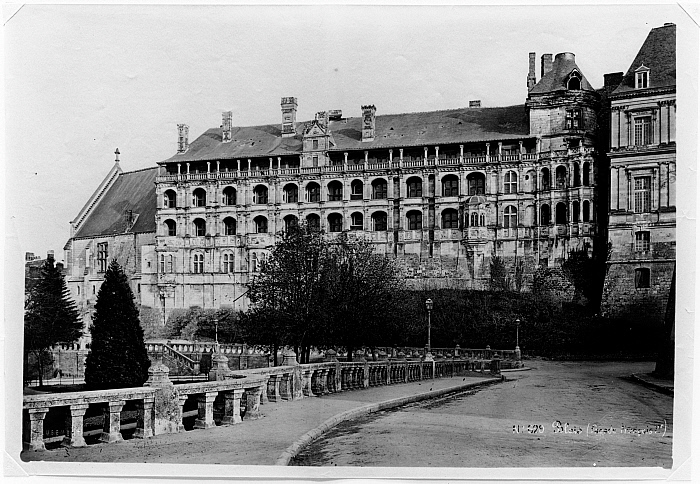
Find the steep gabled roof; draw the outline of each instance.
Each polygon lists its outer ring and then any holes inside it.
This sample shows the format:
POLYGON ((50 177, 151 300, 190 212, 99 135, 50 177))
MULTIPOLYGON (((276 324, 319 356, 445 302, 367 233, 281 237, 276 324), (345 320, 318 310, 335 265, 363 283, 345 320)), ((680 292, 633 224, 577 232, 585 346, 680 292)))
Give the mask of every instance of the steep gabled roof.
POLYGON ((676 86, 676 24, 665 24, 664 26, 652 29, 624 77, 621 83, 613 93, 613 95, 621 94, 633 91, 642 91, 635 88, 635 72, 643 65, 649 69, 649 89, 676 86))
POLYGON ((558 91, 563 91, 567 90, 567 81, 571 73, 575 70, 581 75, 581 90, 593 91, 594 89, 587 80, 580 69, 576 64, 574 54, 570 53, 558 53, 555 57, 550 71, 545 74, 535 86, 529 91, 528 95, 537 94, 543 94, 558 91))
POLYGON ((154 167, 136 171, 120 173, 117 178, 109 188, 96 202, 90 209, 74 236, 74 238, 90 237, 129 233, 155 232, 156 196, 155 181, 158 168, 154 167), (130 209, 137 218, 134 224, 129 229, 126 222, 125 214, 130 209))
MULTIPOLYGON (((362 117, 330 121, 329 126, 336 145, 330 151, 416 146, 522 138, 529 136, 529 125, 525 104, 505 107, 481 108, 463 108, 438 111, 382 115, 376 116, 375 136, 372 142, 362 142, 362 117)), ((196 139, 185 153, 175 155, 161 163, 278 156, 301 153, 304 128, 309 123, 297 122, 296 137, 282 138, 280 125, 270 125, 233 128, 232 142, 222 143, 221 128, 210 129, 196 139)))

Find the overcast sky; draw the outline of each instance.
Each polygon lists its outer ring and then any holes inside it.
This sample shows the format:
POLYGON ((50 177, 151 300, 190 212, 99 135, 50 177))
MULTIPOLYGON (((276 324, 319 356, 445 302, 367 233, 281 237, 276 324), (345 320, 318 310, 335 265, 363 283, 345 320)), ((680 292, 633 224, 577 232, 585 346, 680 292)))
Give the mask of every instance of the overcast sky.
POLYGON ((376 104, 378 114, 435 110, 468 106, 468 100, 480 99, 485 107, 524 103, 529 52, 536 52, 538 61, 542 53, 574 52, 578 65, 593 87, 602 87, 604 73, 626 71, 651 28, 671 22, 686 26, 687 16, 679 7, 670 4, 646 6, 512 7, 367 7, 315 6, 270 7, 112 6, 59 6, 25 5, 7 22, 12 12, 6 12, 6 234, 19 244, 19 251, 44 255, 54 249, 58 260, 63 259, 63 247, 70 235, 70 223, 113 165, 115 147, 120 149, 122 169, 129 171, 152 166, 175 153, 178 122, 190 125, 190 141, 221 122, 221 111, 232 110, 234 126, 281 122, 280 97, 298 97, 298 120, 308 120, 320 109, 342 109, 345 116, 359 116, 361 104, 376 104))

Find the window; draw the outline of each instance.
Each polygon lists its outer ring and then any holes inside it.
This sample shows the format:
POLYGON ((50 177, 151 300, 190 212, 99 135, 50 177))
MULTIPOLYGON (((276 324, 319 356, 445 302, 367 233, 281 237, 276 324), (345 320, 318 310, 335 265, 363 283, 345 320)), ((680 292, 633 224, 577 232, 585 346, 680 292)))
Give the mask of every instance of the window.
POLYGON ((108 242, 102 243, 97 243, 97 254, 98 272, 106 272, 107 268, 108 260, 108 242))
POLYGON ((541 190, 546 191, 550 190, 550 184, 551 182, 550 177, 550 173, 549 169, 545 168, 544 167, 541 171, 541 190))
POLYGON ((267 233, 268 231, 268 221, 266 217, 262 216, 258 216, 254 218, 254 222, 256 231, 256 233, 267 233))
POLYGON ((582 117, 582 113, 581 109, 566 109, 565 128, 568 129, 574 129, 574 130, 583 128, 582 117))
POLYGON ((372 182, 372 195, 373 199, 387 199, 387 184, 386 180, 382 179, 377 179, 372 182))
POLYGON ((641 116, 634 119, 634 144, 638 146, 648 145, 653 143, 653 136, 651 116, 641 116))
POLYGON ((77 286, 77 295, 80 295, 81 291, 81 290, 80 286, 77 286))
POLYGON ((646 288, 650 288, 650 268, 636 268, 635 271, 635 289, 646 288))
POLYGON ((206 234, 206 224, 204 220, 200 218, 198 218, 193 221, 194 231, 194 235, 197 236, 205 236, 206 234))
POLYGON ((457 210, 453 209, 447 209, 442 212, 442 229, 455 229, 459 227, 458 220, 458 214, 457 210))
POLYGON ((306 188, 306 197, 308 202, 320 202, 320 186, 316 183, 309 183, 306 188))
POLYGON ((359 180, 354 180, 351 184, 351 200, 361 200, 363 197, 363 182, 359 180))
POLYGON ((222 271, 224 273, 233 273, 234 271, 234 258, 233 254, 227 253, 226 252, 223 256, 222 271))
POLYGON ((570 75, 570 76, 567 82, 567 89, 572 90, 580 90, 581 88, 581 77, 579 73, 575 71, 573 71, 570 75))
POLYGON ((583 167, 583 185, 587 187, 590 183, 590 165, 588 162, 584 162, 583 167))
POLYGON ((636 72, 635 81, 636 79, 635 86, 638 89, 644 89, 649 87, 649 69, 643 66, 636 72))
POLYGON ((163 198, 164 205, 163 203, 164 208, 175 208, 176 206, 177 200, 177 196, 175 191, 171 190, 168 190, 164 192, 164 200, 163 198))
POLYGON ((328 216, 329 232, 342 232, 342 215, 335 213, 328 216))
POLYGON ((296 216, 292 215, 288 215, 283 218, 285 225, 285 231, 288 232, 292 229, 298 226, 298 219, 296 216))
POLYGON ((167 272, 169 273, 173 273, 173 269, 174 265, 173 264, 174 260, 174 256, 171 254, 169 254, 167 260, 167 272))
POLYGON ((517 193, 517 174, 513 171, 509 171, 505 173, 504 182, 504 193, 507 194, 517 193))
POLYGON ((226 187, 223 191, 223 195, 222 200, 223 204, 229 206, 236 205, 236 190, 232 187, 226 187))
POLYGON ((374 231, 387 231, 387 214, 384 212, 376 212, 372 214, 373 228, 374 231))
POLYGON ((634 213, 643 213, 650 212, 651 208, 651 177, 647 176, 634 178, 634 213))
POLYGON ((588 200, 584 200, 583 205, 583 214, 582 219, 583 217, 583 222, 589 222, 590 220, 590 203, 588 200))
POLYGON ((253 204, 268 204, 268 188, 262 185, 259 185, 255 187, 253 195, 253 204))
POLYGON ((312 159, 312 166, 314 167, 318 167, 318 156, 313 156, 312 159))
POLYGON ((574 163, 573 168, 574 168, 573 185, 575 187, 577 187, 581 185, 580 180, 580 168, 578 163, 574 163))
POLYGON ((482 226, 486 226, 485 221, 485 216, 484 214, 480 214, 479 219, 479 225, 482 226))
POLYGON ((318 140, 313 140, 312 143, 312 148, 313 150, 317 150, 319 147, 319 145, 318 140))
POLYGON ((298 203, 298 189, 297 185, 293 184, 287 184, 284 188, 284 192, 283 194, 285 203, 298 203))
POLYGON ((198 274, 200 274, 204 272, 203 268, 204 262, 204 255, 202 254, 194 254, 193 259, 193 273, 198 274))
POLYGON ((476 212, 472 212, 469 217, 468 222, 469 220, 469 225, 473 227, 478 227, 479 225, 479 214, 476 212))
POLYGON ((579 201, 574 201, 572 205, 573 205, 572 212, 572 221, 575 223, 579 222, 580 214, 580 205, 579 201))
POLYGON ((253 253, 251 257, 251 266, 252 272, 258 272, 262 270, 262 265, 264 264, 265 260, 265 254, 263 253, 257 254, 259 253, 253 253))
POLYGON ((513 229, 517 227, 517 209, 513 206, 507 206, 504 211, 504 228, 509 229, 513 229))
POLYGON ((350 229, 353 230, 363 230, 363 217, 362 213, 356 212, 351 215, 351 225, 350 229))
POLYGON ((473 173, 467 176, 468 188, 468 195, 472 196, 475 195, 484 195, 485 191, 485 176, 480 173, 473 173))
POLYGON ((165 273, 165 266, 166 268, 165 261, 165 255, 163 254, 162 253, 159 257, 159 272, 161 273, 165 273))
POLYGON ((411 230, 422 230, 422 214, 418 211, 411 211, 407 213, 408 229, 411 230))
POLYGON ((198 188, 193 191, 193 206, 196 207, 202 207, 206 206, 206 192, 203 188, 198 188))
POLYGON ((556 206, 556 215, 555 213, 556 220, 556 224, 566 224, 567 222, 567 208, 565 203, 563 202, 559 202, 556 206))
POLYGON ((166 219, 164 222, 164 226, 165 230, 164 231, 167 236, 176 236, 177 234, 176 226, 176 222, 171 219, 166 219))
POLYGON ((417 177, 412 177, 407 180, 407 198, 418 198, 422 197, 422 180, 417 177))
POLYGON ((319 231, 320 229, 320 217, 315 214, 311 214, 306 217, 307 224, 309 229, 313 231, 319 231))
POLYGON ((561 165, 556 168, 555 176, 556 178, 556 188, 561 190, 567 188, 567 169, 561 165))
POLYGON ((551 217, 550 208, 548 204, 544 204, 541 208, 540 213, 540 224, 543 225, 549 225, 551 220, 551 217))
POLYGON ((231 217, 226 217, 223 222, 224 222, 224 235, 236 235, 237 228, 237 224, 236 220, 231 217))
POLYGON ((635 251, 640 252, 648 252, 650 249, 650 231, 639 231, 635 233, 635 251))
POLYGON ((457 176, 453 175, 448 175, 442 179, 443 196, 447 197, 452 196, 459 196, 459 182, 457 176))
POLYGON ((342 184, 338 181, 333 181, 328 184, 328 201, 342 201, 342 195, 343 189, 342 184))

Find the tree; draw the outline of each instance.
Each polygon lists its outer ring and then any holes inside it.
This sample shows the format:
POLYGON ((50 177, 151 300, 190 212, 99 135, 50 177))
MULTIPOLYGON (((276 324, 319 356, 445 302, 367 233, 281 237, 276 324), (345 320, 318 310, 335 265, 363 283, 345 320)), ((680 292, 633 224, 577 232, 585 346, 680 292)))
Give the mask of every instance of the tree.
POLYGON ((139 313, 134 302, 134 297, 127 278, 119 264, 113 259, 105 274, 104 281, 97 295, 93 323, 90 328, 92 336, 91 351, 86 360, 85 379, 86 386, 91 389, 118 388, 140 386, 146 381, 150 364, 144 344, 144 333, 139 321, 139 313))
POLYGON ((57 343, 70 343, 75 341, 81 336, 83 325, 74 302, 70 298, 64 278, 59 268, 55 264, 53 258, 48 258, 41 269, 39 278, 33 286, 28 295, 25 302, 24 334, 25 352, 33 355, 36 362, 40 385, 43 385, 44 364, 50 360, 49 349, 57 343))
POLYGON ((491 258, 490 269, 490 288, 494 291, 505 291, 510 289, 510 283, 506 266, 504 261, 501 257, 495 256, 491 258))

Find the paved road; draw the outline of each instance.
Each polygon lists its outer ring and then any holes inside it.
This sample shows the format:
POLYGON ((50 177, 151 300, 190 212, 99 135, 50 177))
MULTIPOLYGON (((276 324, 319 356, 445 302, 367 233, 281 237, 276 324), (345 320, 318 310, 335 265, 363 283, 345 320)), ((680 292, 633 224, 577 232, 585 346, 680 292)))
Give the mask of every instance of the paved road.
POLYGON ((296 465, 485 467, 654 466, 671 467, 673 398, 621 378, 634 373, 645 373, 653 370, 653 363, 596 363, 530 361, 531 371, 507 374, 509 381, 466 396, 429 403, 418 403, 340 426, 308 448, 296 465), (615 429, 612 433, 593 432, 594 426, 599 429, 615 429), (635 433, 651 429, 653 433, 635 433))

